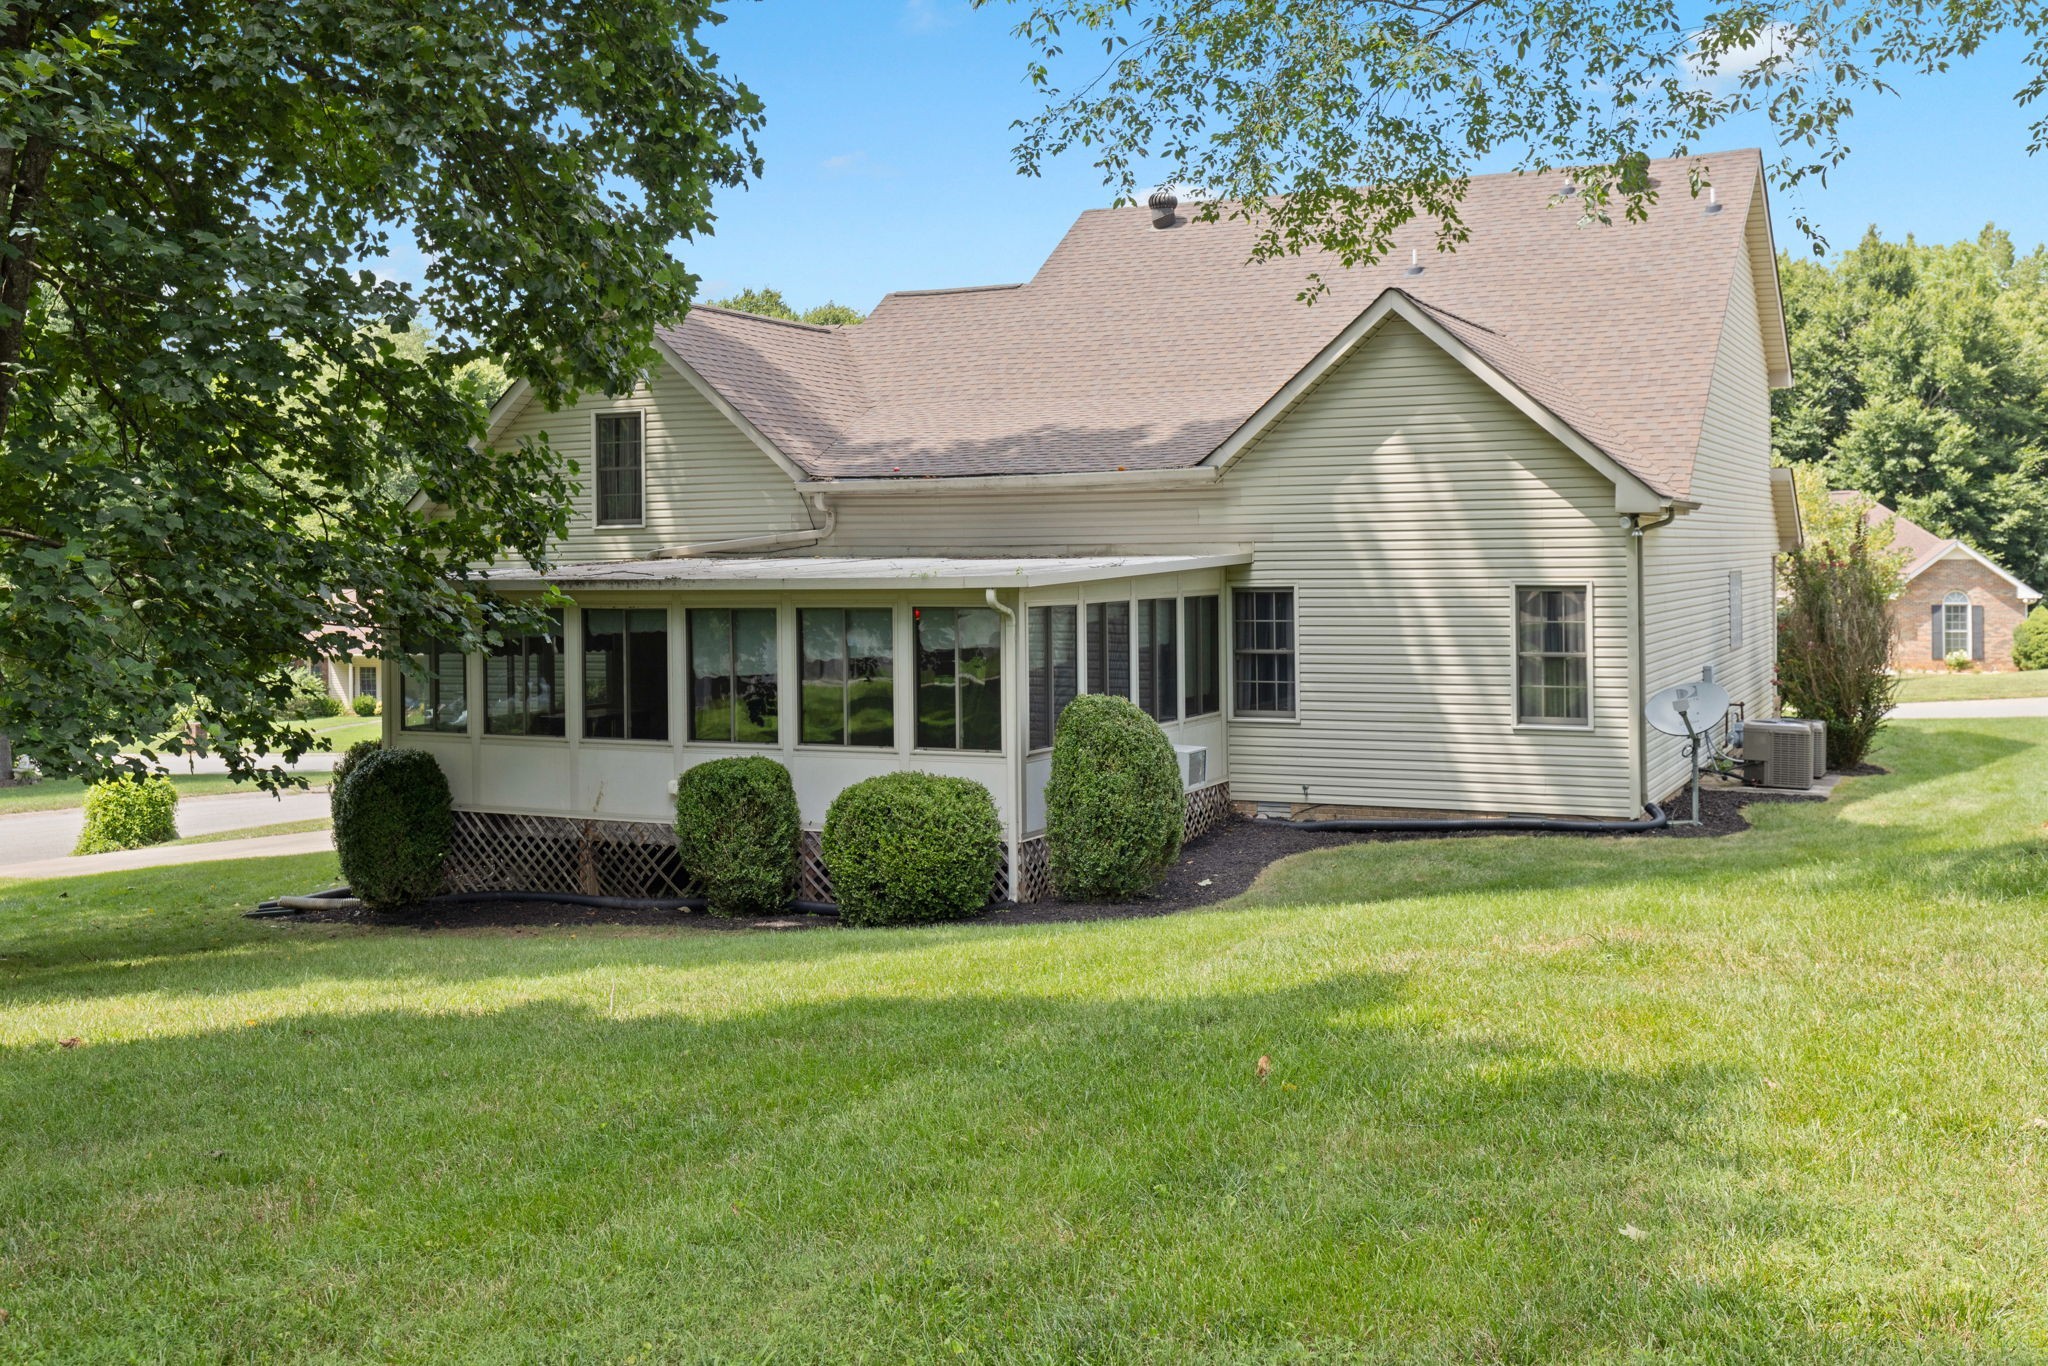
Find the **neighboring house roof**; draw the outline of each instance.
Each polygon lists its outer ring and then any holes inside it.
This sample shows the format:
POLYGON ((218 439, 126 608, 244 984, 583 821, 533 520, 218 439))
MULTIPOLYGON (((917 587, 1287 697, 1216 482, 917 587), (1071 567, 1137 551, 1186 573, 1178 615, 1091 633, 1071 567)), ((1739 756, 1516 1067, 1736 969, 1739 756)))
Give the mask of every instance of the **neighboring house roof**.
POLYGON ((1084 212, 1034 277, 1025 284, 888 294, 862 325, 822 328, 702 306, 657 335, 675 360, 780 456, 814 480, 991 476, 1191 468, 1218 451, 1382 297, 1398 290, 1499 375, 1660 495, 1686 499, 1735 273, 1746 254, 1758 285, 1760 330, 1773 384, 1790 381, 1759 153, 1746 150, 1696 159, 1710 172, 1719 203, 1689 196, 1687 161, 1653 163, 1663 198, 1643 223, 1583 224, 1558 175, 1474 177, 1460 211, 1471 236, 1454 254, 1435 252, 1433 222, 1402 228, 1386 263, 1349 269, 1322 253, 1249 265, 1254 226, 1228 220, 1155 229, 1145 207, 1084 212), (1299 297, 1310 271, 1330 286, 1311 306, 1299 297))
POLYGON ((2042 595, 1982 553, 1959 539, 1940 537, 1856 490, 1836 490, 1829 493, 1830 500, 1838 504, 1867 503, 1864 513, 1865 523, 1874 526, 1890 521, 1894 547, 1904 555, 1902 582, 1910 582, 1937 562, 1958 554, 1976 561, 2012 586, 2022 600, 2039 600, 2042 595))

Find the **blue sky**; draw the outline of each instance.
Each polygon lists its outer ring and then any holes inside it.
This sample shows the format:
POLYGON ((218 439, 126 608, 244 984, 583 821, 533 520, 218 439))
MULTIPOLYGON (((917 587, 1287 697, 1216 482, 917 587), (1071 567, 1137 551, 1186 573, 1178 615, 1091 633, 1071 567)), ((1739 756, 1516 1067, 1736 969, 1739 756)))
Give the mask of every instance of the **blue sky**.
MULTIPOLYGON (((1108 203, 1109 192, 1080 155, 1035 180, 1018 176, 1011 161, 1012 122, 1037 108, 1023 73, 1027 50, 1008 32, 1016 17, 1007 4, 976 11, 961 0, 739 0, 707 37, 726 67, 764 97, 766 176, 748 189, 721 193, 714 237, 680 245, 680 256, 705 280, 701 298, 712 299, 750 285, 774 285, 800 307, 831 299, 866 310, 888 291, 1028 279, 1078 211, 1108 203)), ((1973 236, 1993 219, 2011 231, 2022 250, 2048 237, 2048 160, 2025 155, 2027 117, 2011 101, 2024 78, 2016 45, 1981 54, 1946 77, 1907 83, 1899 99, 1873 99, 1862 105, 1850 129, 1851 160, 1828 183, 1773 197, 1780 247, 1800 248, 1793 216, 1804 208, 1838 248, 1852 244, 1872 222, 1891 235, 1944 241, 1973 236)), ((1767 128, 1730 128, 1722 147, 1765 144, 1767 128)), ((404 277, 411 263, 395 259, 385 270, 404 277)))

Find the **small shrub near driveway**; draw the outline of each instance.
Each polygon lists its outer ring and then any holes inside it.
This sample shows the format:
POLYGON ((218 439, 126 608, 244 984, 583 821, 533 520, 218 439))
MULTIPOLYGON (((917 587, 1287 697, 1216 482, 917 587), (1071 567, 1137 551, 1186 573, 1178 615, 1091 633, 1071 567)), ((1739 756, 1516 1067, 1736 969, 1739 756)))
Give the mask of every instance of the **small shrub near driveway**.
POLYGON ((2013 656, 2015 667, 2021 670, 2037 670, 2048 669, 2048 605, 2037 605, 2015 629, 2013 639, 2013 656))
POLYGON ((335 782, 331 802, 333 834, 342 876, 355 896, 373 910, 413 903, 440 892, 452 831, 452 797, 444 774, 431 755, 417 750, 377 750, 357 756, 358 747, 347 757, 353 760, 343 779, 335 782))
POLYGON ((93 783, 86 791, 83 803, 85 824, 73 854, 84 855, 151 846, 177 839, 176 820, 177 791, 166 774, 156 774, 143 778, 124 776, 93 783))
POLYGON ((351 705, 354 712, 357 716, 366 718, 379 715, 381 711, 378 699, 367 694, 358 694, 353 700, 351 705))
POLYGON ((714 914, 741 916, 770 914, 782 908, 789 899, 796 881, 801 818, 790 774, 781 764, 762 755, 715 760, 689 769, 678 779, 675 824, 679 858, 704 891, 708 907, 714 914))
POLYGON ((912 771, 876 776, 844 789, 830 808, 822 839, 822 853, 845 924, 859 926, 939 921, 970 917, 986 907, 1001 860, 1002 835, 993 800, 985 787, 971 780, 912 771))
POLYGON ((1055 893, 1069 901, 1121 900, 1141 895, 1156 885, 1180 850, 1184 825, 1184 802, 1178 764, 1171 743, 1159 725, 1130 700, 1106 695, 1082 695, 1071 701, 1059 715, 1046 794, 1048 851, 1055 893))

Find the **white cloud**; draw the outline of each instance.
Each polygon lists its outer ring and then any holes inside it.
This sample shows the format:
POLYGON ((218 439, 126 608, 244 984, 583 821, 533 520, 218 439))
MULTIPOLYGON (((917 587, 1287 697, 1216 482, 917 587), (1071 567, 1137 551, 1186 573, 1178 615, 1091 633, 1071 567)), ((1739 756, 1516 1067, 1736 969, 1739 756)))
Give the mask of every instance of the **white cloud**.
POLYGON ((826 157, 819 164, 819 169, 829 177, 840 178, 858 177, 880 179, 893 178, 901 174, 895 167, 872 160, 864 149, 826 157))
POLYGON ((1694 36, 1693 46, 1685 60, 1689 77, 1694 87, 1716 94, 1724 94, 1736 90, 1745 75, 1772 57, 1797 57, 1798 45, 1794 28, 1788 24, 1776 23, 1764 26, 1750 43, 1720 53, 1710 62, 1700 46, 1706 35, 1704 31, 1694 36))
POLYGON ((962 20, 966 6, 957 0, 906 0, 898 21, 899 28, 912 33, 928 33, 951 27, 962 20))

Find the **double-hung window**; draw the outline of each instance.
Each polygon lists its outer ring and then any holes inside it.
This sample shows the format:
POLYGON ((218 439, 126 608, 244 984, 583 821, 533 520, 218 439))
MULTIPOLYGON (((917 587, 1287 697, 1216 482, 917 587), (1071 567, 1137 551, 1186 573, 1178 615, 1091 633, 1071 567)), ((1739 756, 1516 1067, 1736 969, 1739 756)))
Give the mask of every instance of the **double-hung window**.
POLYGON ((893 617, 890 609, 803 608, 799 612, 801 743, 887 748, 894 744, 893 651, 893 617))
POLYGON ((583 734, 586 738, 661 741, 669 739, 669 710, 668 615, 666 609, 587 609, 582 613, 584 701, 583 734))
POLYGON ((1216 713, 1221 707, 1220 601, 1217 596, 1190 596, 1184 600, 1184 671, 1185 677, 1183 717, 1190 718, 1216 713))
POLYGON ((598 413, 595 419, 595 522, 600 527, 636 527, 644 522, 644 447, 642 414, 637 411, 598 413))
POLYGON ((1179 716, 1177 602, 1173 597, 1138 601, 1138 705, 1152 718, 1161 722, 1172 722, 1179 716))
POLYGON ((920 748, 989 751, 1001 750, 1001 637, 998 613, 988 608, 925 607, 913 609, 918 660, 916 745, 920 748))
POLYGON ((1130 697, 1130 606, 1127 600, 1091 603, 1086 607, 1086 678, 1082 689, 1088 693, 1130 697))
POLYGON ((1938 654, 1943 657, 1959 652, 1967 656, 1974 655, 1971 604, 1968 594, 1958 591, 1946 594, 1942 606, 1942 645, 1938 654))
POLYGON ((549 612, 550 625, 544 631, 512 637, 495 647, 485 658, 485 703, 484 726, 486 734, 560 737, 566 735, 566 652, 560 611, 549 612))
POLYGON ((1590 725, 1588 590, 1582 587, 1521 587, 1516 590, 1517 640, 1517 721, 1524 724, 1578 726, 1590 725))
POLYGON ((1293 717, 1297 713, 1295 607, 1293 589, 1236 589, 1233 595, 1233 713, 1245 717, 1293 717))
POLYGON ((1028 608, 1029 650, 1029 749, 1043 749, 1052 745, 1058 717, 1078 691, 1077 607, 1059 605, 1028 608))
POLYGON ((415 639, 404 644, 400 675, 401 728, 405 730, 453 733, 466 732, 468 725, 466 685, 467 658, 455 643, 430 639, 415 639))
POLYGON ((775 609, 689 609, 690 740, 748 744, 775 744, 778 738, 777 615, 775 609))

